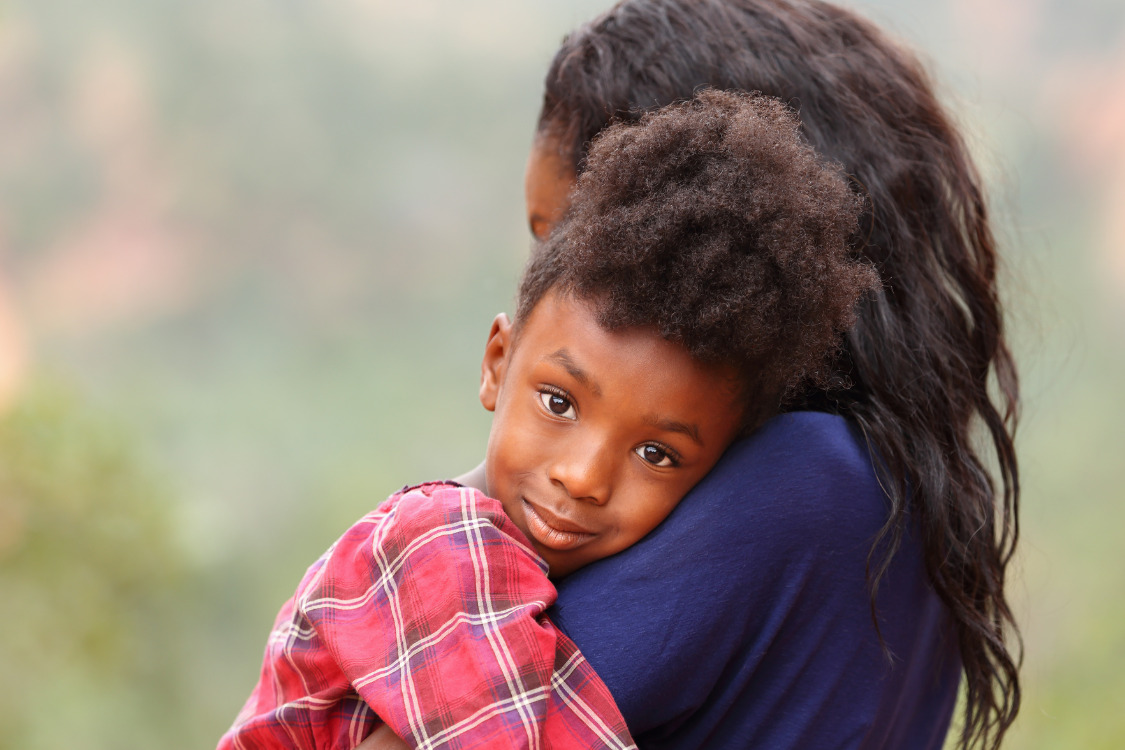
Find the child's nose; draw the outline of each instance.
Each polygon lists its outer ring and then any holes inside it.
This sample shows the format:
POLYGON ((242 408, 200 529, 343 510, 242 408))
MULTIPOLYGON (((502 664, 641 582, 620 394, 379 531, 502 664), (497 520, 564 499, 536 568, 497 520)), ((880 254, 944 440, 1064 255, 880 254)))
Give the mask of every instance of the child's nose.
POLYGON ((614 462, 607 445, 601 441, 577 436, 566 444, 559 446, 560 450, 555 455, 549 473, 549 477, 553 483, 564 489, 571 498, 602 505, 608 502, 614 469, 614 462))

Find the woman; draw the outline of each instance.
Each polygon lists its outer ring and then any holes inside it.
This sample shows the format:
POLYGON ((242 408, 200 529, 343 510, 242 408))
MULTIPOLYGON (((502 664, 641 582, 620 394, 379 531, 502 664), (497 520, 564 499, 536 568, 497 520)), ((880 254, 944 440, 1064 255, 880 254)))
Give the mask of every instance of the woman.
POLYGON ((869 205, 854 245, 880 272, 885 288, 864 304, 834 374, 836 387, 797 394, 784 414, 735 447, 662 526, 640 544, 561 581, 553 620, 574 639, 611 690, 640 747, 886 747, 941 748, 963 672, 966 687, 960 746, 997 747, 1017 713, 1020 699, 1014 623, 1004 592, 1005 573, 1017 538, 1018 478, 1012 439, 1018 404, 1017 376, 1005 342, 996 286, 996 252, 979 176, 917 59, 856 14, 815 0, 627 0, 569 35, 552 62, 527 180, 529 224, 540 238, 562 214, 589 141, 612 119, 634 119, 644 110, 691 97, 701 87, 762 92, 792 104, 813 147, 843 164, 869 205), (975 441, 983 433, 993 455, 982 454, 975 441))

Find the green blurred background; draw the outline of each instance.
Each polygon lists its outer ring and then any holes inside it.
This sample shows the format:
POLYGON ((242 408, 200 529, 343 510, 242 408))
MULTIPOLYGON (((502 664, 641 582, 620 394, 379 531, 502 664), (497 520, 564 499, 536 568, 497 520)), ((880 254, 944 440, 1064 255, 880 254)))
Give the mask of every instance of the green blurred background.
MULTIPOLYGON (((479 356, 492 315, 508 308, 528 241, 522 206, 523 167, 547 62, 564 32, 610 4, 600 0, 0 0, 0 593, 0 748, 212 747, 252 687, 271 619, 306 567, 344 527, 403 483, 459 473, 480 459, 488 422, 476 399, 479 356)), ((1026 639, 1025 700, 1010 748, 1125 747, 1125 466, 1125 114, 1125 5, 1118 0, 888 0, 856 6, 922 51, 969 135, 988 179, 1006 251, 1005 290, 1025 385, 1025 414, 1018 441, 1024 471, 1023 537, 1010 589, 1026 639)))

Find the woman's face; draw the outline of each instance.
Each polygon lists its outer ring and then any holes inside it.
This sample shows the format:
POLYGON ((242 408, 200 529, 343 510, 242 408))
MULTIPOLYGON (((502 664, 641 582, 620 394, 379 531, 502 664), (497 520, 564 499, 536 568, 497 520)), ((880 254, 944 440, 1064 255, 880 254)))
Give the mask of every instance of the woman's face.
POLYGON ((570 193, 576 180, 575 170, 571 160, 562 156, 557 138, 543 134, 537 134, 528 161, 525 178, 525 196, 529 228, 536 239, 543 240, 569 207, 570 193))

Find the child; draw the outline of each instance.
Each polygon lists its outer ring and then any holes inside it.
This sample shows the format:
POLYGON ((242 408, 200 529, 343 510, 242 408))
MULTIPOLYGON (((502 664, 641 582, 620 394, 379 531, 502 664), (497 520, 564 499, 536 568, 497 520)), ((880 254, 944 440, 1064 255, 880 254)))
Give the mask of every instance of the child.
POLYGON ((607 130, 592 148, 570 211, 530 261, 520 286, 516 320, 496 317, 485 348, 480 391, 481 404, 495 413, 484 464, 458 483, 433 483, 403 490, 355 525, 311 569, 279 615, 267 645, 261 680, 220 747, 353 747, 382 720, 416 747, 630 747, 631 740, 607 690, 571 642, 542 615, 555 596, 547 575, 557 578, 630 546, 658 525, 735 439, 774 414, 798 383, 821 380, 859 297, 875 284, 875 272, 854 259, 846 245, 861 207, 835 166, 824 163, 798 136, 796 119, 780 102, 763 97, 704 91, 693 100, 607 130))

